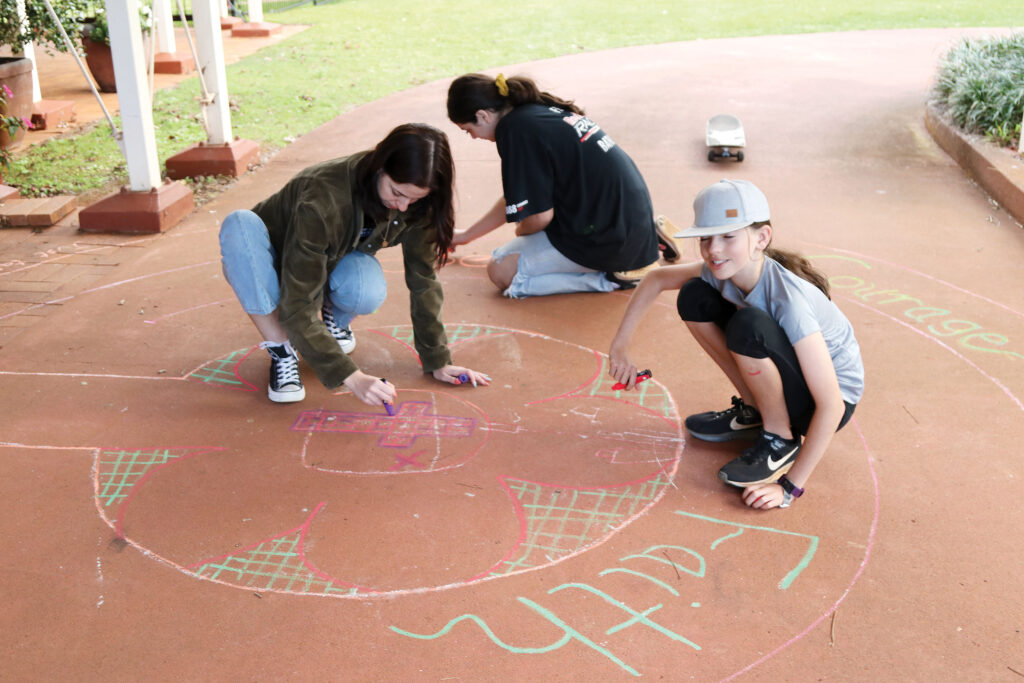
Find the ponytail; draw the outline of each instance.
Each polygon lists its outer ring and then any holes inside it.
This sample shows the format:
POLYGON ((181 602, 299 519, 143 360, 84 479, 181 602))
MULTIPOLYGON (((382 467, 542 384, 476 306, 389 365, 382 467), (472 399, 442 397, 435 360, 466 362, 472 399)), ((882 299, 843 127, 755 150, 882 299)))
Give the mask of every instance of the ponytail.
POLYGON ((510 107, 514 108, 526 104, 539 104, 558 107, 579 115, 585 115, 583 110, 572 101, 562 99, 550 93, 540 90, 532 80, 526 77, 516 76, 507 79, 501 74, 496 78, 481 74, 468 74, 455 79, 449 87, 447 105, 449 119, 456 124, 472 123, 476 121, 476 111, 483 110, 502 111, 510 107))
MULTIPOLYGON (((830 287, 827 277, 824 273, 813 266, 807 258, 796 252, 774 248, 769 241, 768 247, 763 252, 765 257, 770 258, 778 263, 784 268, 801 278, 809 282, 823 292, 827 298, 831 299, 830 292, 830 287)), ((766 225, 770 225, 770 221, 760 221, 750 224, 749 228, 755 230, 766 225)))

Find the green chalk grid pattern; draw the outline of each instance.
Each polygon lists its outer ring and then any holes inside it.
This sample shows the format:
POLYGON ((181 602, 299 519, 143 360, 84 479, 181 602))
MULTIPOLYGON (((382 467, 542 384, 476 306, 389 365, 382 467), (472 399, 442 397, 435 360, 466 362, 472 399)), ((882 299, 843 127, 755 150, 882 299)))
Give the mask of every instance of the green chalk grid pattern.
POLYGON ((248 384, 240 380, 235 372, 238 364, 251 349, 245 348, 233 352, 226 356, 209 362, 188 375, 188 379, 206 384, 220 385, 248 390, 253 390, 248 384))
POLYGON ((136 451, 114 450, 103 451, 100 455, 97 466, 96 487, 96 497, 104 507, 110 507, 125 500, 133 488, 150 469, 185 456, 192 449, 159 449, 152 451, 136 451))
POLYGON ((660 473, 651 479, 641 483, 602 489, 579 489, 560 487, 510 479, 504 480, 521 507, 527 524, 526 537, 521 546, 522 552, 518 558, 505 560, 489 572, 493 576, 500 576, 546 564, 577 551, 606 536, 609 530, 624 523, 652 503, 669 483, 668 477, 660 473))
POLYGON ((674 406, 663 386, 652 379, 639 383, 633 391, 629 392, 612 389, 616 381, 608 375, 608 357, 602 357, 601 375, 602 380, 591 385, 587 394, 588 396, 610 395, 628 400, 669 419, 677 419, 674 406))
POLYGON ((354 595, 360 592, 357 587, 339 586, 329 577, 319 575, 309 569, 301 551, 302 529, 265 541, 241 552, 194 566, 190 569, 199 577, 223 583, 259 590, 318 595, 354 595))

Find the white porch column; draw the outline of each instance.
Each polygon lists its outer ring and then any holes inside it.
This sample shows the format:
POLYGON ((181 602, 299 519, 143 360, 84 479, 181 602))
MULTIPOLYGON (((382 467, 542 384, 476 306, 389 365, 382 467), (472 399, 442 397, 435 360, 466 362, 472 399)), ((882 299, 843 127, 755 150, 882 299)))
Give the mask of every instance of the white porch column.
POLYGON ((192 7, 196 45, 199 61, 197 68, 203 75, 206 87, 212 98, 213 102, 203 104, 208 128, 208 143, 213 145, 231 142, 233 136, 230 118, 229 100, 218 4, 218 0, 193 0, 192 7))
POLYGON ((139 0, 106 0, 105 5, 109 25, 110 39, 123 135, 123 150, 127 163, 131 191, 146 191, 161 186, 161 178, 155 140, 153 119, 145 67, 147 59, 144 51, 139 16, 139 0))
POLYGON ((262 0, 249 0, 248 5, 248 22, 253 23, 259 23, 264 21, 264 17, 262 5, 262 0))
POLYGON ((157 43, 157 52, 174 54, 176 51, 176 45, 174 32, 173 11, 171 5, 171 0, 153 0, 153 19, 155 24, 157 43))
MULTIPOLYGON (((33 103, 37 102, 41 100, 41 93, 38 76, 38 71, 35 56, 34 45, 30 42, 22 44, 22 52, 24 57, 31 60, 33 64, 32 73, 32 99, 33 103)), ((16 12, 21 25, 24 26, 27 22, 27 18, 24 0, 16 0, 16 12)))

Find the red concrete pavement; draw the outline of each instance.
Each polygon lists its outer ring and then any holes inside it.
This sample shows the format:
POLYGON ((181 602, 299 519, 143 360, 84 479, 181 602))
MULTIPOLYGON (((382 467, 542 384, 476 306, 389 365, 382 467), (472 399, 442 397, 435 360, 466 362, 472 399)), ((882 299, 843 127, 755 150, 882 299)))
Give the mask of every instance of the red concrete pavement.
MULTIPOLYGON (((510 302, 489 288, 480 266, 505 233, 465 247, 441 274, 455 359, 493 376, 490 388, 448 387, 423 379, 408 349, 408 314, 399 254, 381 252, 392 295, 377 314, 356 320, 356 362, 399 386, 401 429, 343 392, 327 392, 306 369, 306 402, 272 406, 264 395, 266 360, 219 270, 216 227, 228 212, 253 205, 309 163, 367 147, 398 122, 422 119, 452 134, 463 225, 489 206, 500 191, 494 145, 472 141, 443 119, 446 82, 428 84, 364 106, 307 135, 172 230, 122 251, 106 276, 62 300, 27 302, 0 315, 21 320, 44 307, 51 311, 3 346, 0 498, 8 508, 0 523, 5 678, 34 679, 614 680, 640 676, 678 680, 1015 680, 1024 673, 1020 565, 1024 352, 1024 235, 933 142, 923 127, 924 105, 937 58, 963 31, 921 30, 732 39, 631 48, 506 67, 580 103, 637 162, 647 179, 658 211, 686 224, 695 192, 724 176, 754 180, 769 196, 779 244, 804 251, 831 276, 834 298, 855 325, 868 372, 866 397, 792 509, 751 511, 714 476, 736 447, 695 442, 681 428, 682 415, 727 405, 730 389, 682 328, 668 294, 649 313, 632 352, 655 375, 639 396, 614 393, 603 371, 604 354, 629 294, 573 295, 510 302), (721 111, 741 117, 748 136, 746 162, 709 164, 703 149, 703 121, 721 111)), ((0 278, 25 277, 29 269, 6 268, 0 278)))

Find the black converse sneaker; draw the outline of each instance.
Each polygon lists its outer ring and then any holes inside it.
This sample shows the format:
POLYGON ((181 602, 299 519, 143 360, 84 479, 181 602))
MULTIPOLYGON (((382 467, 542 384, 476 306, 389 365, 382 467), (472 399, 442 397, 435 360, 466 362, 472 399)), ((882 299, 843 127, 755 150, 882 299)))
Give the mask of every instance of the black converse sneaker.
POLYGON ((756 408, 747 405, 738 397, 733 396, 732 401, 732 407, 723 411, 717 412, 713 411, 691 415, 685 419, 685 427, 693 436, 703 440, 717 442, 726 441, 735 439, 756 437, 760 432, 762 421, 761 417, 756 408))
POLYGON ((345 354, 349 354, 356 348, 356 341, 352 330, 348 327, 341 327, 336 323, 333 312, 333 307, 326 295, 322 310, 322 320, 345 354))
POLYGON ((268 396, 272 402, 285 403, 296 402, 304 399, 305 392, 299 372, 297 354, 289 342, 277 343, 264 341, 259 346, 269 352, 271 359, 268 388, 268 396))
POLYGON ((750 448, 746 449, 740 457, 731 461, 721 468, 718 475, 723 482, 735 486, 742 487, 775 481, 790 469, 800 449, 801 443, 799 436, 792 439, 785 439, 769 432, 762 432, 758 441, 750 448))

